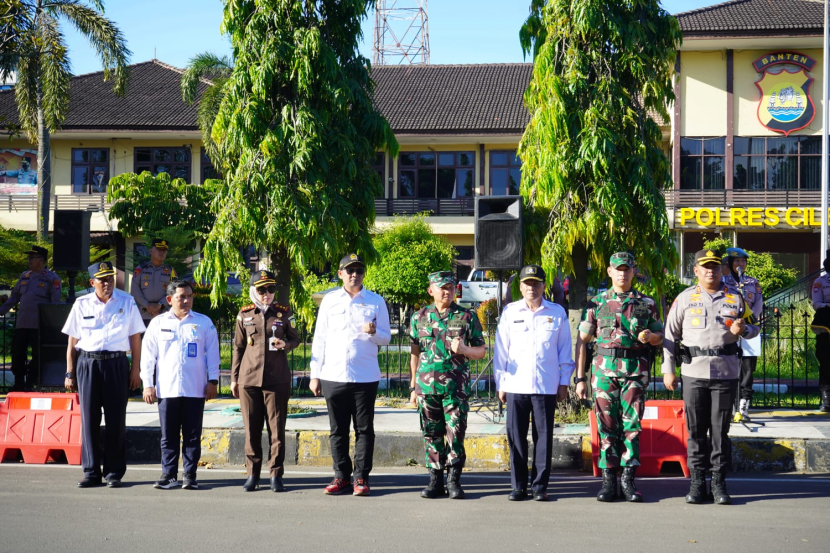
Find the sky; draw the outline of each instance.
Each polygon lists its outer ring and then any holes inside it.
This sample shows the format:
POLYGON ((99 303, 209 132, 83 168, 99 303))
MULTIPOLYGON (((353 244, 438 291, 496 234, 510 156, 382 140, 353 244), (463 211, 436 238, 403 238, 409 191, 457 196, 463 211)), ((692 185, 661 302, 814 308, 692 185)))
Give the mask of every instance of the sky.
MULTIPOLYGON (((223 55, 230 55, 230 42, 218 32, 222 16, 222 0, 143 0, 139 2, 124 0, 105 0, 106 16, 113 20, 123 33, 132 52, 131 63, 137 63, 155 58, 182 69, 195 54, 208 51, 223 55)), ((431 0, 428 4, 429 39, 431 64, 511 63, 524 61, 518 38, 519 29, 527 15, 529 0, 431 0)), ((68 25, 63 24, 74 74, 83 74, 102 70, 100 62, 84 38, 68 25)), ((663 0, 663 5, 671 14, 714 4, 718 0, 663 0)), ((371 60, 374 16, 370 15, 363 24, 364 36, 361 52, 371 60)))

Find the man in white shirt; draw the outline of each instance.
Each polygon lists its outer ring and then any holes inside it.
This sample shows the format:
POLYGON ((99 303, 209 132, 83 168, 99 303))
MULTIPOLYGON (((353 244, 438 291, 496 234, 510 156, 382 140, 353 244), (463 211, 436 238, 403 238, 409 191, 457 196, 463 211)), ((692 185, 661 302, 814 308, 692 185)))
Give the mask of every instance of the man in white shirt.
POLYGON ((170 489, 178 486, 177 475, 180 436, 184 470, 183 489, 198 489, 196 473, 201 452, 201 435, 205 401, 215 398, 218 392, 220 359, 218 335, 212 321, 206 316, 192 311, 193 293, 191 284, 183 280, 175 280, 167 286, 166 299, 172 310, 160 314, 151 320, 143 340, 141 362, 141 378, 144 384, 143 398, 147 404, 153 404, 158 398, 161 438, 162 476, 153 486, 158 489, 170 489))
POLYGON ((115 271, 110 261, 92 264, 88 270, 94 292, 79 298, 73 305, 62 332, 69 336, 67 351, 67 372, 65 376, 65 387, 70 391, 79 391, 82 423, 82 465, 85 476, 77 485, 82 488, 102 485, 102 469, 108 487, 120 487, 126 468, 126 410, 129 390, 140 387, 139 371, 141 347, 141 335, 145 327, 135 302, 130 295, 115 289, 115 271), (106 419, 103 459, 99 442, 102 408, 106 419), (132 356, 131 367, 126 355, 129 350, 132 356))
POLYGON ((335 474, 333 481, 325 490, 325 494, 336 495, 347 493, 351 487, 355 496, 370 495, 368 480, 372 465, 375 434, 373 424, 375 399, 381 374, 378 363, 378 347, 389 343, 391 334, 387 307, 383 298, 363 287, 365 264, 357 254, 349 254, 340 261, 338 275, 344 287, 325 296, 319 309, 313 342, 310 366, 311 377, 310 388, 315 396, 325 395, 330 421, 330 443, 335 474), (349 455, 349 430, 353 420, 355 435, 355 451, 354 466, 349 455), (352 473, 355 479, 352 486, 352 473))
POLYGON ((499 399, 507 405, 507 430, 511 460, 511 481, 513 489, 507 499, 518 502, 528 497, 528 429, 532 413, 534 453, 532 462, 531 485, 533 500, 548 501, 547 489, 551 466, 552 438, 557 400, 566 400, 569 382, 574 369, 570 328, 567 315, 562 307, 544 299, 545 273, 539 265, 527 265, 519 273, 520 289, 524 299, 508 304, 500 318, 495 344, 494 367, 499 399))

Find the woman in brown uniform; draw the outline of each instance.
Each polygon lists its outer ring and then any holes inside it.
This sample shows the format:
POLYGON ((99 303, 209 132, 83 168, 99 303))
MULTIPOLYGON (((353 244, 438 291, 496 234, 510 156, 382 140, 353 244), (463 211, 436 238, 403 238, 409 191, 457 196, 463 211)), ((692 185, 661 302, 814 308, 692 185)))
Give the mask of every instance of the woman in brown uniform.
POLYGON ((282 478, 285 455, 285 431, 287 408, 291 386, 291 375, 286 354, 300 343, 291 307, 274 303, 276 284, 274 274, 268 271, 257 271, 251 276, 249 294, 254 303, 243 307, 238 314, 235 332, 231 379, 231 389, 233 396, 239 398, 246 436, 245 448, 248 477, 243 487, 244 491, 255 491, 258 487, 262 462, 261 434, 264 420, 267 425, 270 445, 269 469, 271 491, 280 492, 285 490, 282 478))

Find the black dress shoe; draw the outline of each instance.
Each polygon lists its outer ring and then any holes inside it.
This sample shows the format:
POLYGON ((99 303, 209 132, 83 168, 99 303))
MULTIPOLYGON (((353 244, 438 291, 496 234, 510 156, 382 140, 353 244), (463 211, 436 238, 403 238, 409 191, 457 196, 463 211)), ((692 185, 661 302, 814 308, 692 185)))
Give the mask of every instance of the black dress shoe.
POLYGON ((77 487, 82 488, 87 488, 100 486, 102 485, 102 481, 100 477, 85 477, 77 483, 77 487))
POLYGON ((122 487, 122 483, 120 479, 116 478, 107 478, 106 481, 106 486, 110 488, 118 488, 122 487))
POLYGON ((513 501, 521 501, 527 498, 529 496, 525 490, 514 490, 509 493, 508 500, 513 501))
POLYGON ((254 491, 258 489, 259 480, 259 476, 255 476, 251 475, 253 476, 249 476, 245 483, 243 485, 243 490, 246 492, 254 491))
POLYGON ((282 477, 271 477, 270 482, 270 487, 273 492, 284 492, 285 488, 282 477))
POLYGON ((533 492, 533 500, 536 501, 541 501, 543 502, 548 501, 548 495, 546 492, 540 491, 535 491, 537 492, 533 492))

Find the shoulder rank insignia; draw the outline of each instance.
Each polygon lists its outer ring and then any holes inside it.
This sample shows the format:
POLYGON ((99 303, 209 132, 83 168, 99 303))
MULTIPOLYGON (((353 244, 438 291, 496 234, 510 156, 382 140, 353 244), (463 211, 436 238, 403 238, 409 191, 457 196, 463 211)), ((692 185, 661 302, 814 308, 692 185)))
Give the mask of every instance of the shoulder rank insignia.
POLYGON ((246 311, 251 310, 256 308, 256 305, 254 304, 248 304, 250 305, 246 305, 241 308, 240 311, 246 311))

